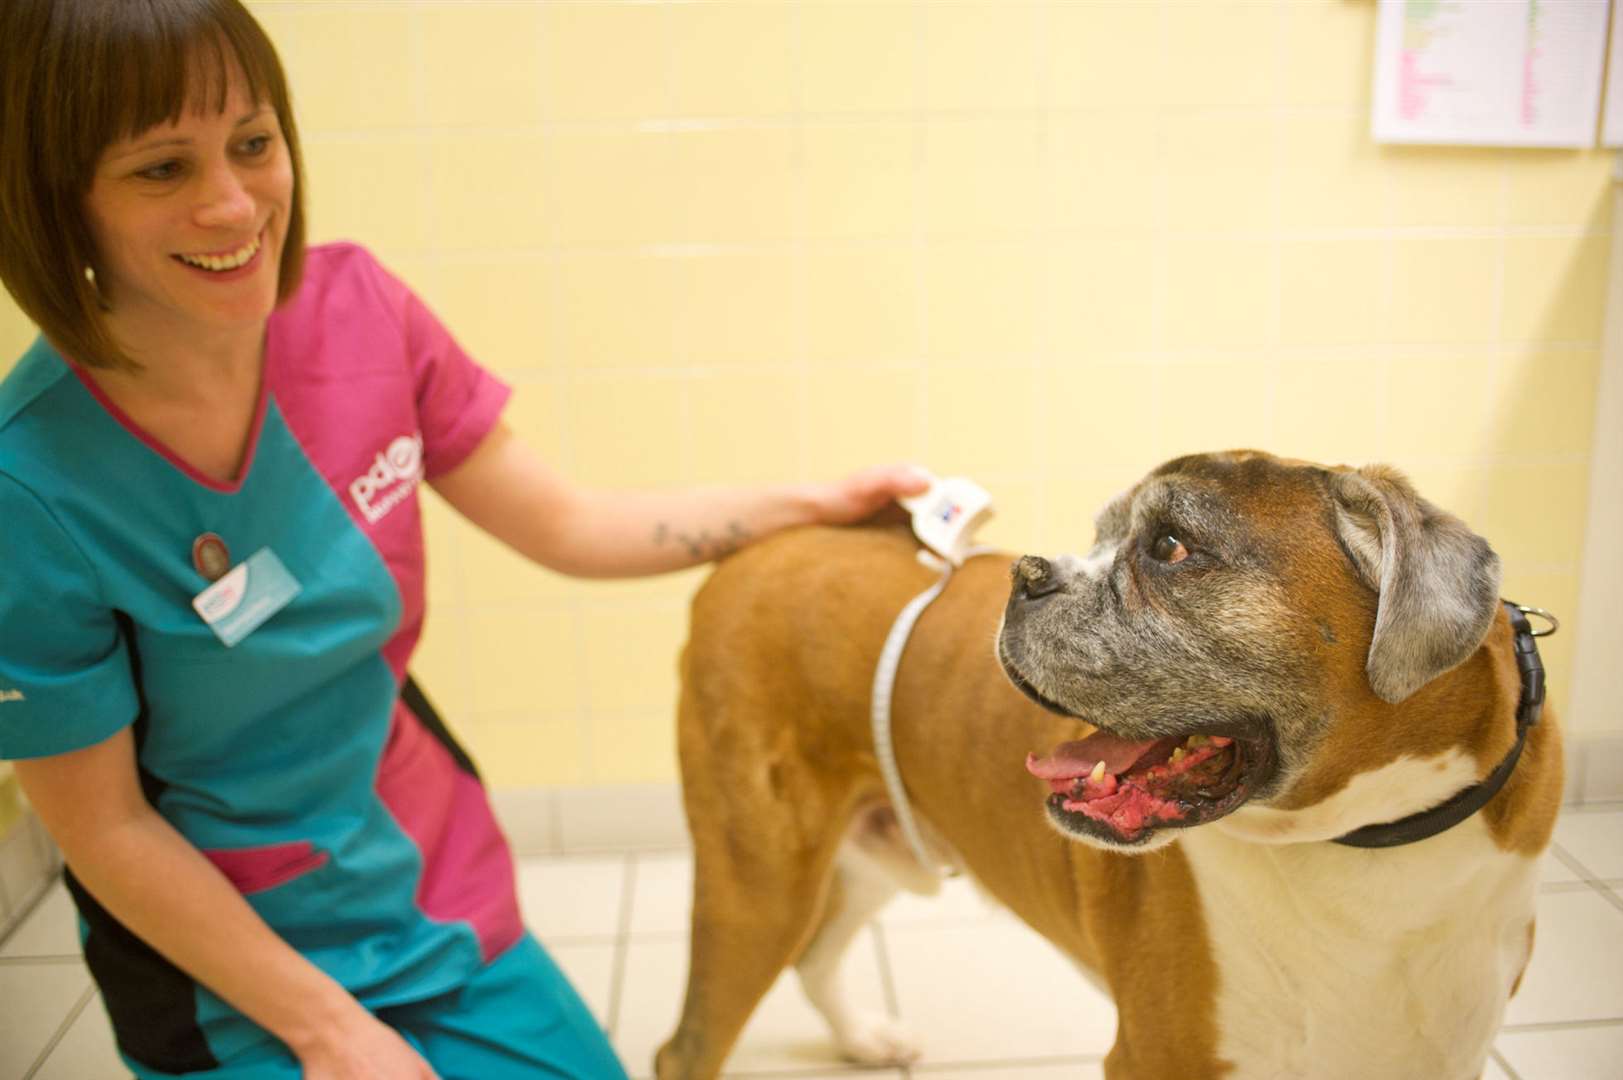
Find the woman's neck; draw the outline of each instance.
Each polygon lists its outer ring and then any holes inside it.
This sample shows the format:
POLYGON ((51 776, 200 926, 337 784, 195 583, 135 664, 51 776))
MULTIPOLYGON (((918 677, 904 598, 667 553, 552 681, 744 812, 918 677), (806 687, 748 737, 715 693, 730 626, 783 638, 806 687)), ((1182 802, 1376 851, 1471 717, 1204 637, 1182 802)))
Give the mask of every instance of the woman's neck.
POLYGON ((116 323, 112 328, 120 348, 139 365, 139 370, 100 368, 93 373, 98 384, 116 400, 133 398, 174 407, 213 406, 224 400, 238 399, 246 393, 256 394, 260 381, 266 334, 263 325, 251 331, 212 335, 205 333, 160 335, 133 333, 116 323))
POLYGON ((115 341, 141 368, 96 368, 85 371, 108 401, 144 435, 162 445, 171 455, 214 482, 228 484, 241 478, 242 468, 249 457, 264 375, 265 325, 260 325, 250 335, 173 334, 133 338, 124 327, 115 326, 115 341))

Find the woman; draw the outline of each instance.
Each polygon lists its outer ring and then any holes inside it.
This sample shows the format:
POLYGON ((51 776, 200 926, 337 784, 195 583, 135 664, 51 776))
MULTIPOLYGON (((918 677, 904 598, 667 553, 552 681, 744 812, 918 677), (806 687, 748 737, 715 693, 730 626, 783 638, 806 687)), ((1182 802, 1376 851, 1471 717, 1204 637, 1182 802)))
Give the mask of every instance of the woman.
POLYGON ((473 768, 405 674, 424 610, 417 484, 425 480, 469 519, 540 564, 584 576, 633 575, 676 569, 795 522, 853 522, 924 486, 911 469, 879 468, 833 485, 622 496, 577 489, 540 462, 498 420, 508 390, 470 360, 412 292, 352 244, 304 249, 298 143, 282 72, 270 42, 236 0, 7 0, 0 8, 0 279, 43 333, 0 388, 0 747, 66 858, 87 952, 126 1061, 141 1076, 362 1078, 624 1076, 599 1028, 519 918, 510 857, 473 768), (671 536, 729 537, 698 551, 671 536))

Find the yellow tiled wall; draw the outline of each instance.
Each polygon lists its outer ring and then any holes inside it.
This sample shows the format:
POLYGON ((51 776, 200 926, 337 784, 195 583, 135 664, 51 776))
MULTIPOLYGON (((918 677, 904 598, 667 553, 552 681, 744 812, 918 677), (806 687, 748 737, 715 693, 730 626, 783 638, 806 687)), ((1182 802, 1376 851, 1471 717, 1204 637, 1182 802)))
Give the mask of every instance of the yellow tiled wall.
MULTIPOLYGON (((303 2, 252 3, 284 53, 306 142, 313 237, 360 239, 417 287, 472 351, 519 388, 509 419, 563 469, 585 481, 625 486, 824 477, 894 457, 976 477, 1000 507, 988 538, 1018 551, 1084 548, 1099 503, 1167 456, 1241 444, 1335 462, 1391 461, 1489 537, 1506 561, 1506 595, 1571 614, 1576 604, 1609 228, 1609 153, 1379 147, 1367 137, 1375 4, 1366 0, 951 2, 303 2)), ((432 613, 418 671, 498 786, 671 780, 675 656, 696 572, 645 582, 582 585, 524 566, 435 505, 430 521, 432 613)), ((1569 635, 1545 647, 1557 703, 1571 664, 1569 635)), ((0 315, 0 347, 13 356, 32 335, 9 306, 0 315)))

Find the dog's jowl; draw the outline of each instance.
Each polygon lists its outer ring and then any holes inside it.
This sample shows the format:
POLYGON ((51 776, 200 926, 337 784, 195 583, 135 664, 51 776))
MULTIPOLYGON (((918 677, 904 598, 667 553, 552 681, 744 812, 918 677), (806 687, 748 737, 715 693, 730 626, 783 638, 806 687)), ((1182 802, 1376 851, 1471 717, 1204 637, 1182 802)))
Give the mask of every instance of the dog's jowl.
POLYGON ((955 867, 1044 936, 1114 998, 1120 1020, 1104 1070, 1111 1080, 1246 1078, 1473 1080, 1481 1075, 1493 1035, 1531 953, 1537 858, 1550 840, 1562 784, 1559 730, 1542 703, 1542 671, 1524 618, 1499 598, 1500 563, 1487 542, 1384 466, 1350 470, 1241 452, 1180 458, 1157 469, 1099 512, 1093 545, 1068 554, 981 556, 968 560, 918 621, 891 694, 894 754, 936 866, 921 867, 899 835, 871 736, 869 695, 879 654, 897 613, 935 581, 905 529, 801 530, 747 549, 724 562, 695 598, 684 664, 678 740, 696 865, 691 967, 682 1018, 655 1064, 661 1080, 716 1077, 749 1015, 783 968, 793 964, 844 1056, 870 1065, 911 1061, 926 1051, 894 1020, 857 1011, 839 991, 839 960, 848 942, 898 888, 932 892, 942 869, 955 867))

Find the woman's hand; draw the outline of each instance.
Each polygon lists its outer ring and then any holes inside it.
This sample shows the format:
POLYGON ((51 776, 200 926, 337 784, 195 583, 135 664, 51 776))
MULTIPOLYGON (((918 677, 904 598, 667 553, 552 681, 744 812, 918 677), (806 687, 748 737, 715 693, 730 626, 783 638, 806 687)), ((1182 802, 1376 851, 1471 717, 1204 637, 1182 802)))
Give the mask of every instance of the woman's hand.
POLYGON ((302 1067, 305 1080, 439 1080, 438 1075, 428 1064, 397 1032, 357 1006, 354 1016, 318 1042, 304 1047, 296 1053, 302 1067))
POLYGON ((914 465, 890 464, 866 468, 828 486, 818 492, 814 500, 819 521, 824 524, 837 525, 853 524, 867 519, 887 509, 895 499, 922 494, 931 486, 928 474, 914 465))

